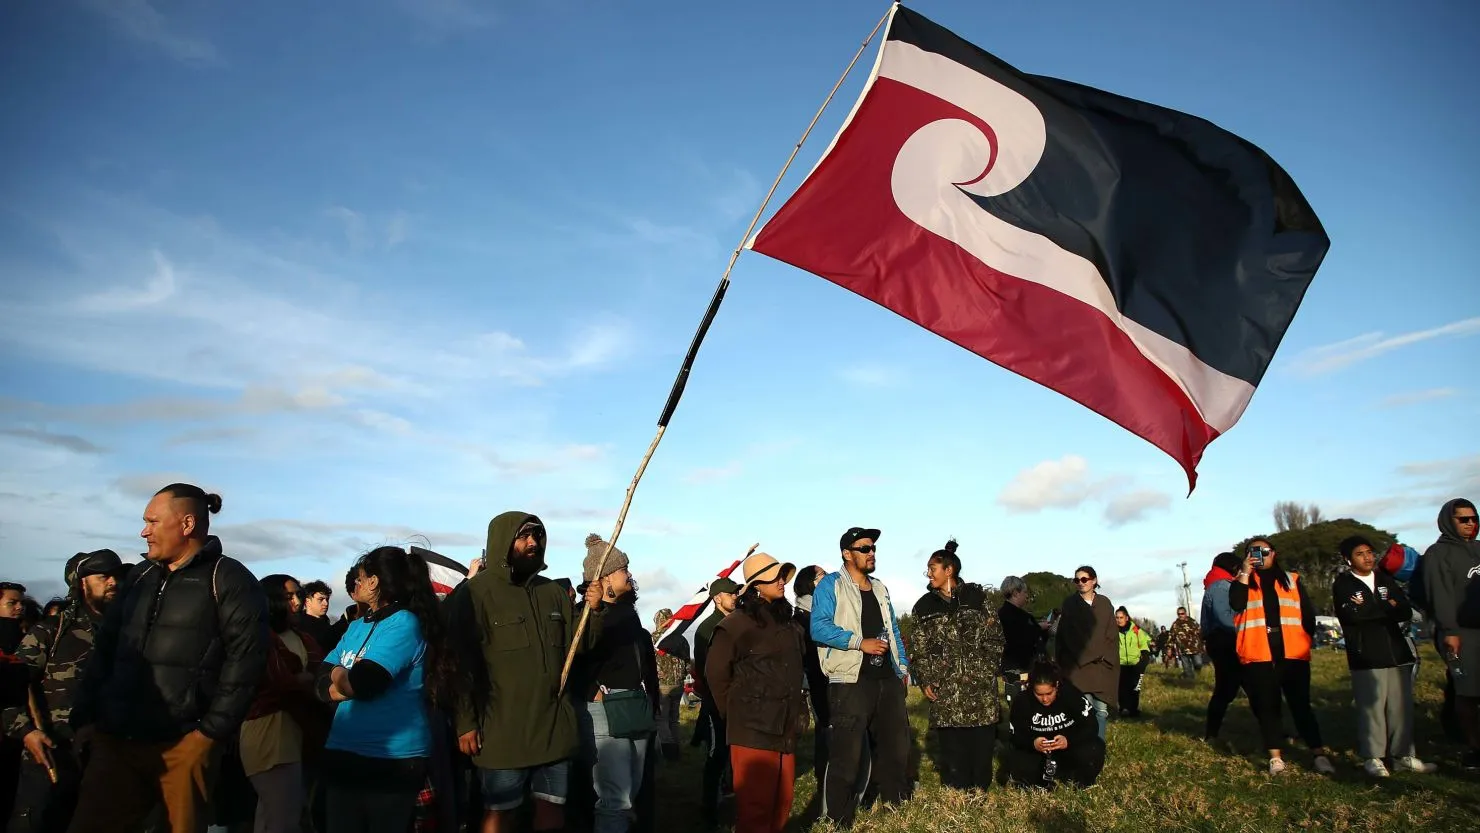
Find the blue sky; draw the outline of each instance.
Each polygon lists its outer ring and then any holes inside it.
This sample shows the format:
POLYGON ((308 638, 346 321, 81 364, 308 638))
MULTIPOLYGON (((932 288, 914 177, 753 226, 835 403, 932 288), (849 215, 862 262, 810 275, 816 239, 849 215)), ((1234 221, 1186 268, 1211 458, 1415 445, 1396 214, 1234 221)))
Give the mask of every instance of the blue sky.
MULTIPOLYGON (((586 532, 607 534, 707 297, 771 177, 884 3, 482 2, 455 0, 229 4, 218 0, 59 0, 0 9, 0 83, 8 109, 0 207, 0 575, 54 589, 68 554, 101 546, 139 553, 138 516, 150 492, 182 478, 224 495, 215 530, 254 570, 338 581, 358 550, 417 536, 462 561, 476 556, 488 518, 509 507, 538 512, 551 525, 554 574, 576 574, 586 532)), ((674 603, 754 541, 789 562, 837 564, 837 535, 854 523, 883 527, 880 574, 908 604, 919 592, 925 555, 957 535, 968 578, 996 584, 1007 574, 1096 564, 1112 599, 1166 622, 1182 560, 1197 583, 1213 553, 1269 526, 1275 500, 1312 501, 1429 544, 1437 505, 1452 494, 1480 495, 1473 357, 1480 354, 1480 287, 1468 242, 1476 226, 1473 89, 1480 16, 1468 3, 1429 3, 1422 15, 1385 3, 982 3, 935 1, 915 8, 1026 71, 1066 78, 1202 115, 1264 147, 1293 175, 1325 223, 1333 248, 1242 423, 1208 449, 1194 496, 1174 461, 1113 424, 817 278, 746 253, 677 416, 641 487, 623 536, 649 610, 674 603)), ((788 195, 827 144, 864 81, 865 59, 781 188, 788 195)))

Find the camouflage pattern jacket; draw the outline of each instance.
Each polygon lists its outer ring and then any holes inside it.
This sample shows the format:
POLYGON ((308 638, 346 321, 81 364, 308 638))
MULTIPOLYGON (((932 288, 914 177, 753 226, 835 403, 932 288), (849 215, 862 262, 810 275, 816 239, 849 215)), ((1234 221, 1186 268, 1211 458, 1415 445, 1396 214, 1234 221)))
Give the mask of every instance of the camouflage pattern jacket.
POLYGON ((660 651, 656 651, 656 644, 661 632, 661 628, 653 637, 656 655, 659 687, 661 693, 670 693, 675 690, 682 690, 688 671, 687 663, 682 659, 660 651))
POLYGON ((915 684, 930 687, 937 698, 930 704, 930 724, 934 727, 975 727, 996 724, 1000 718, 997 685, 1005 642, 1004 632, 996 613, 988 608, 984 591, 979 584, 960 583, 951 598, 933 590, 920 598, 913 608, 914 621, 910 673, 915 684))
POLYGON ((1201 655, 1204 651, 1203 639, 1201 629, 1198 623, 1189 617, 1188 619, 1175 621, 1169 631, 1169 642, 1176 647, 1177 651, 1183 655, 1201 655))
MULTIPOLYGON (((60 612, 33 626, 22 641, 17 651, 17 657, 29 667, 32 689, 36 691, 38 709, 49 725, 43 728, 55 738, 70 739, 72 731, 69 722, 74 699, 87 664, 93 653, 95 629, 99 620, 84 604, 75 600, 60 612)), ((20 739, 36 728, 26 703, 4 709, 0 714, 0 723, 8 737, 20 739)))

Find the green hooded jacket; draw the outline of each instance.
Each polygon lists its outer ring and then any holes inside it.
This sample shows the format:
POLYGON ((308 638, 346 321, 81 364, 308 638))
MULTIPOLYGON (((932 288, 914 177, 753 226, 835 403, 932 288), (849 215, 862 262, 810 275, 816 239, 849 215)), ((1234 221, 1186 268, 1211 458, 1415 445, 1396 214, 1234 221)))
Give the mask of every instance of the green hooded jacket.
MULTIPOLYGON (((463 646, 460 656, 478 667, 472 669, 469 691, 456 708, 456 731, 459 736, 476 729, 482 733, 482 750, 472 759, 478 767, 488 769, 523 769, 571 758, 578 750, 577 721, 570 698, 559 694, 560 677, 568 647, 573 641, 577 623, 566 589, 538 573, 517 584, 506 561, 519 529, 528 521, 540 522, 535 515, 517 511, 500 514, 488 524, 486 567, 449 597, 452 633, 463 646)), ((598 609, 591 614, 580 648, 583 652, 595 644, 601 633, 602 612, 598 609)))

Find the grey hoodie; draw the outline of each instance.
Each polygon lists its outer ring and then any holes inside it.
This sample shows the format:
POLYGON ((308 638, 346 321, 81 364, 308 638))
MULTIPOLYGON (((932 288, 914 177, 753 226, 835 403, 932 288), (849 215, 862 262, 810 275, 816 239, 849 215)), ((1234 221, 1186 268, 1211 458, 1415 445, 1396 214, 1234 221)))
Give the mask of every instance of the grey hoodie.
POLYGON ((1425 591, 1441 636, 1460 635, 1464 644, 1480 639, 1480 629, 1464 628, 1459 625, 1460 613, 1469 592, 1472 598, 1480 589, 1480 542, 1462 539, 1453 518, 1457 498, 1445 504, 1438 515, 1439 539, 1425 551, 1422 562, 1425 591))

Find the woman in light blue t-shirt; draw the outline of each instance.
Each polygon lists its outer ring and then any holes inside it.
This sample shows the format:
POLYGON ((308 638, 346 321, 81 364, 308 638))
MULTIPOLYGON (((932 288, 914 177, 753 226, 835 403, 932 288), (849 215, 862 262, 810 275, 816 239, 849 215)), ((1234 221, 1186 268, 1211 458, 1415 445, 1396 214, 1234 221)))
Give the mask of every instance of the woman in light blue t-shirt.
POLYGON ((353 599, 369 612, 351 623, 339 643, 328 652, 318 687, 320 699, 338 704, 323 758, 322 771, 327 794, 328 833, 405 833, 410 827, 419 793, 425 784, 433 739, 428 705, 442 686, 442 628, 432 587, 424 560, 397 547, 381 547, 362 556, 357 563, 353 599))

